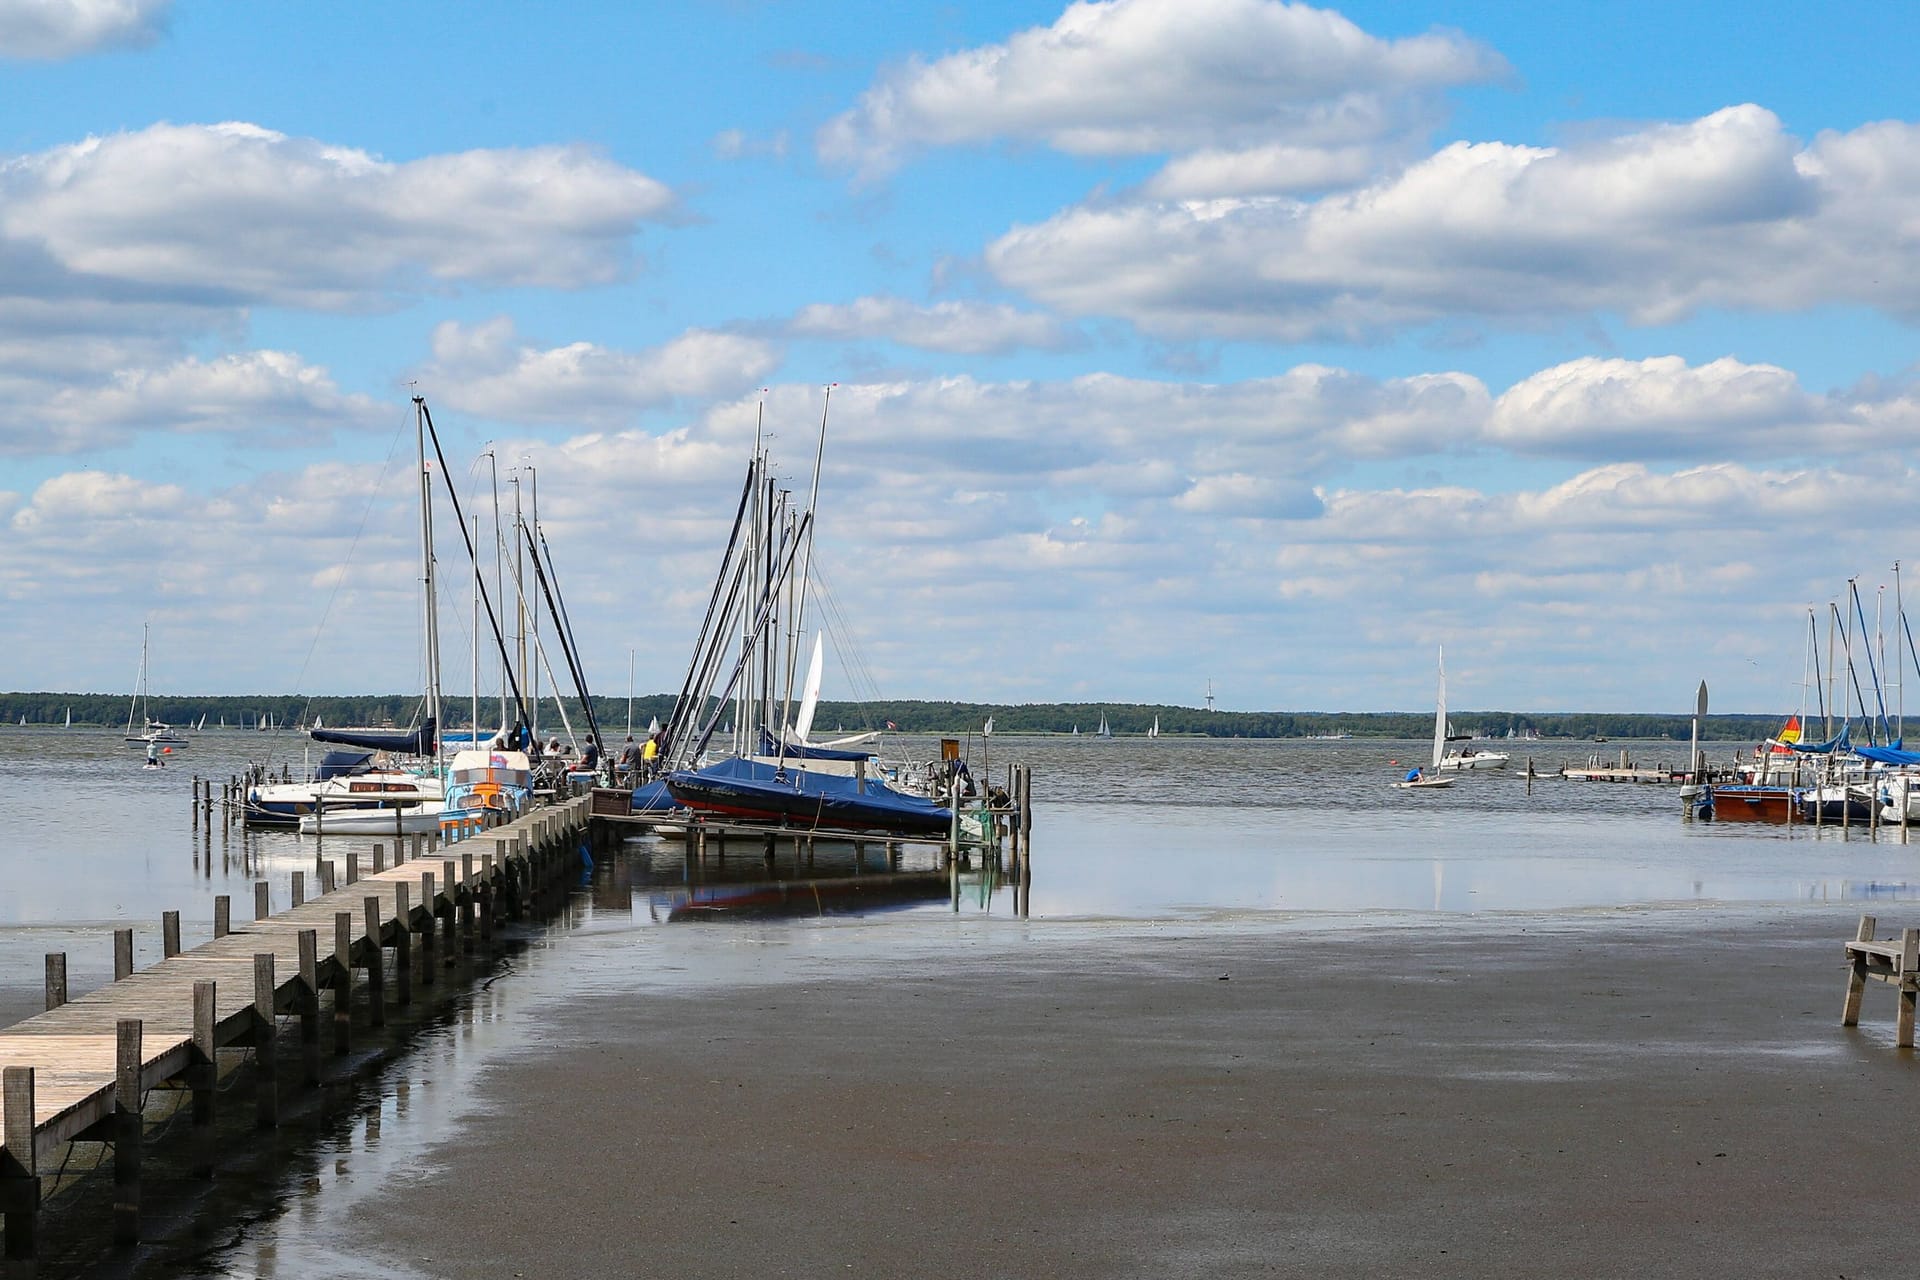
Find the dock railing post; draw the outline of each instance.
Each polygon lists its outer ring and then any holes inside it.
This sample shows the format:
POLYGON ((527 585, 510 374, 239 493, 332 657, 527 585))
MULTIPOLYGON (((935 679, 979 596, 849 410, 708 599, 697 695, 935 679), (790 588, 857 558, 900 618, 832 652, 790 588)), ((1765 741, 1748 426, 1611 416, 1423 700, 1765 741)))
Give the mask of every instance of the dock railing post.
POLYGON ((138 1018, 116 1020, 116 1064, 113 1135, 114 1157, 114 1243, 123 1247, 138 1243, 140 1236, 140 1180, 142 1137, 142 1063, 143 1023, 138 1018))
POLYGON ((0 1103, 4 1109, 4 1128, 0 1133, 5 1148, 0 1153, 0 1214, 4 1214, 4 1254, 8 1276, 33 1277, 37 1263, 37 1240, 41 1190, 36 1152, 35 1072, 33 1067, 9 1066, 0 1071, 0 1103))
POLYGON ((447 968, 455 966, 457 952, 455 929, 460 893, 455 861, 442 860, 442 872, 446 910, 438 915, 442 923, 442 939, 445 954, 441 963, 447 968))
POLYGON ((114 981, 122 981, 132 976, 133 970, 133 932, 131 928, 114 930, 114 981))
POLYGON ((216 982, 209 980, 197 980, 193 987, 193 1052, 187 1078, 192 1097, 192 1123, 194 1132, 193 1175, 200 1178, 212 1178, 217 1150, 214 1125, 216 1101, 217 1069, 216 1027, 217 1019, 216 982))
POLYGON ((253 1048, 255 1057, 256 1125, 264 1129, 276 1128, 278 1124, 277 1045, 275 954, 270 951, 254 954, 253 1048))
POLYGON ((297 908, 305 904, 305 875, 303 870, 295 870, 291 873, 290 894, 290 907, 297 908))
POLYGON ((385 843, 375 842, 372 847, 372 871, 377 874, 385 871, 385 843))
POLYGON ((350 1035, 352 968, 352 939, 353 917, 352 912, 335 912, 334 1034, 334 1053, 343 1056, 350 1052, 350 1035))
POLYGON ((474 858, 472 852, 463 852, 460 861, 460 925, 462 950, 470 954, 475 948, 475 903, 474 858))
POLYGON ((326 896, 335 892, 336 882, 335 865, 332 860, 321 861, 318 869, 321 895, 326 896))
POLYGON ((214 935, 216 939, 227 935, 231 929, 231 899, 229 895, 217 895, 214 901, 214 935))
POLYGON ((163 958, 171 958, 181 953, 180 927, 180 913, 176 910, 163 912, 162 921, 163 949, 163 958))
POLYGON ((311 1088, 321 1083, 319 1048, 320 1039, 317 929, 303 929, 298 932, 299 968, 301 986, 299 1010, 303 1061, 304 1083, 311 1088))
POLYGON ((359 880, 359 856, 357 852, 351 851, 346 855, 346 885, 351 886, 359 880))
POLYGON ((402 1006, 411 1004, 412 967, 412 944, 410 898, 410 886, 403 880, 394 885, 396 895, 395 912, 397 925, 394 940, 396 979, 396 1003, 402 1006))
POLYGON ((45 1009, 50 1010, 63 1006, 68 1000, 67 958, 65 953, 47 953, 45 957, 45 1009))
POLYGON ((380 1027, 385 1024, 384 999, 384 965, 383 930, 381 918, 381 899, 377 896, 366 896, 363 901, 366 927, 369 1019, 371 1026, 380 1027))
POLYGON ((262 880, 255 883, 254 890, 254 918, 255 922, 267 920, 271 914, 270 901, 270 882, 262 880))
POLYGON ((420 983, 424 987, 433 985, 435 964, 435 938, 438 927, 434 872, 421 872, 421 902, 425 917, 425 926, 421 931, 421 948, 420 983))

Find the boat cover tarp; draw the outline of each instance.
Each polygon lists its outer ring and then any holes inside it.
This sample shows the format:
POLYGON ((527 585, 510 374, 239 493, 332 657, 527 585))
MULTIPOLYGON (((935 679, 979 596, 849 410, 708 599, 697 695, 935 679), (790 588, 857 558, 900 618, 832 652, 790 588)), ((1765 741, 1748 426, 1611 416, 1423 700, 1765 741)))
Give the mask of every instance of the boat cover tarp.
POLYGON ((630 808, 631 814, 662 813, 684 808, 671 794, 663 781, 652 781, 637 787, 633 792, 630 808))
MULTIPOLYGON (((873 753, 862 751, 849 751, 826 747, 788 743, 783 750, 787 759, 808 759, 848 762, 873 759, 873 753)), ((782 755, 782 749, 771 733, 763 729, 761 733, 761 756, 776 757, 782 755)))
POLYGON ((1855 754, 1869 760, 1890 765, 1920 765, 1920 752, 1903 750, 1896 747, 1869 747, 1854 748, 1855 754))
POLYGON ((874 781, 821 773, 736 758, 731 758, 696 771, 675 771, 664 780, 673 797, 687 806, 765 821, 778 821, 848 831, 878 830, 925 835, 945 833, 953 823, 952 811, 923 798, 905 795, 874 781))
POLYGON ((435 753, 436 722, 430 719, 418 728, 410 730, 365 730, 316 728, 309 731, 309 735, 314 741, 410 755, 431 755, 435 753))
POLYGON ((371 771, 372 752, 329 751, 322 758, 316 770, 315 781, 324 781, 337 777, 355 775, 371 771))

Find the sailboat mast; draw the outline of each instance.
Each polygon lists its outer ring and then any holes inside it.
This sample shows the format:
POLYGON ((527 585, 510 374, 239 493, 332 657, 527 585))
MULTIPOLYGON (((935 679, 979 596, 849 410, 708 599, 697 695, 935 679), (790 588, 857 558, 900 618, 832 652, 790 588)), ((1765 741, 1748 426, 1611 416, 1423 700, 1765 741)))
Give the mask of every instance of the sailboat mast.
POLYGON ((429 717, 435 732, 434 753, 438 757, 438 736, 441 730, 440 680, 431 513, 431 473, 425 452, 426 432, 423 397, 414 396, 420 484, 424 624, 423 631, 426 648, 426 694, 429 717))
MULTIPOLYGON (((473 572, 471 596, 471 611, 472 615, 471 638, 472 661, 471 666, 471 702, 470 715, 471 747, 478 747, 479 662, 480 633, 479 628, 479 598, 481 582, 481 570, 477 555, 472 566, 473 572)), ((478 514, 471 517, 472 545, 478 546, 478 514)))
MULTIPOLYGON (((540 615, 537 602, 529 609, 531 638, 535 658, 530 676, 530 699, 533 730, 537 733, 540 702, 540 676, 542 663, 540 653, 540 615)), ((530 460, 524 463, 529 476, 529 516, 532 526, 527 532, 530 551, 538 548, 541 538, 537 494, 537 470, 530 460)))
POLYGON ((1437 773, 1443 756, 1446 731, 1446 687, 1444 667, 1444 650, 1442 645, 1438 651, 1437 663, 1438 675, 1435 728, 1432 750, 1432 767, 1437 773))
MULTIPOLYGON (((490 443, 485 453, 490 465, 490 469, 494 538, 494 563, 496 583, 494 598, 504 608, 504 592, 503 575, 504 558, 501 543, 501 533, 497 457, 490 443)), ((508 703, 508 686, 505 651, 502 645, 501 663, 500 728, 504 731, 510 730, 508 703)))
MULTIPOLYGON (((801 569, 797 582, 798 593, 791 622, 792 639, 787 677, 787 687, 790 699, 798 653, 809 581, 812 540, 810 533, 802 554, 801 569)), ((832 391, 837 383, 826 386, 821 425, 816 447, 816 456, 805 514, 811 519, 815 517, 832 391)))
POLYGON ((1905 618, 1901 592, 1900 573, 1900 563, 1896 560, 1892 567, 1896 599, 1896 668, 1895 683, 1896 705, 1896 738, 1904 743, 1904 673, 1906 662, 1901 650, 1901 640, 1905 625, 1905 618))

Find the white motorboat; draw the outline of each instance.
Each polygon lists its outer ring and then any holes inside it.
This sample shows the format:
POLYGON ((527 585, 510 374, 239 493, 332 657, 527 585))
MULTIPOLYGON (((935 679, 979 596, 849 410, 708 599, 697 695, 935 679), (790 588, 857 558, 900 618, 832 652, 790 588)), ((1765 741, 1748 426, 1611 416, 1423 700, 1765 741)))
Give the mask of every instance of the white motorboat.
POLYGON ((300 818, 297 829, 303 834, 328 835, 390 835, 435 834, 441 830, 442 801, 437 800, 417 802, 410 807, 397 805, 377 808, 361 807, 338 811, 323 807, 300 818))
POLYGON ((1501 769, 1508 768, 1510 757, 1505 753, 1466 747, 1456 752, 1445 755, 1435 767, 1442 771, 1449 772, 1501 769))

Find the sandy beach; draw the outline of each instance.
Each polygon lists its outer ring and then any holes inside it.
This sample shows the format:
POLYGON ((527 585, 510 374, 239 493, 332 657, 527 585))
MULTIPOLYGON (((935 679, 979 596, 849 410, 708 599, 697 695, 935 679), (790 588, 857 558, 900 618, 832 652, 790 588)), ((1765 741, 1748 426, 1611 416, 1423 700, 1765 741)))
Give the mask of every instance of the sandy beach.
POLYGON ((406 1192, 356 1205, 345 1255, 436 1275, 1409 1276, 1890 1275, 1902 1270, 1883 1205, 1853 1199, 1869 1169, 1896 1195, 1909 1187, 1913 1055, 1892 1048, 1893 993, 1875 985, 1859 1031, 1837 1026, 1852 909, 1683 910, 1338 925, 1101 926, 1008 923, 917 947, 756 947, 719 925, 647 945, 686 969, 667 984, 620 978, 649 948, 611 942, 557 960, 542 982, 577 992, 532 1010, 527 1043, 480 1073, 478 1106, 434 1148, 406 1192))

